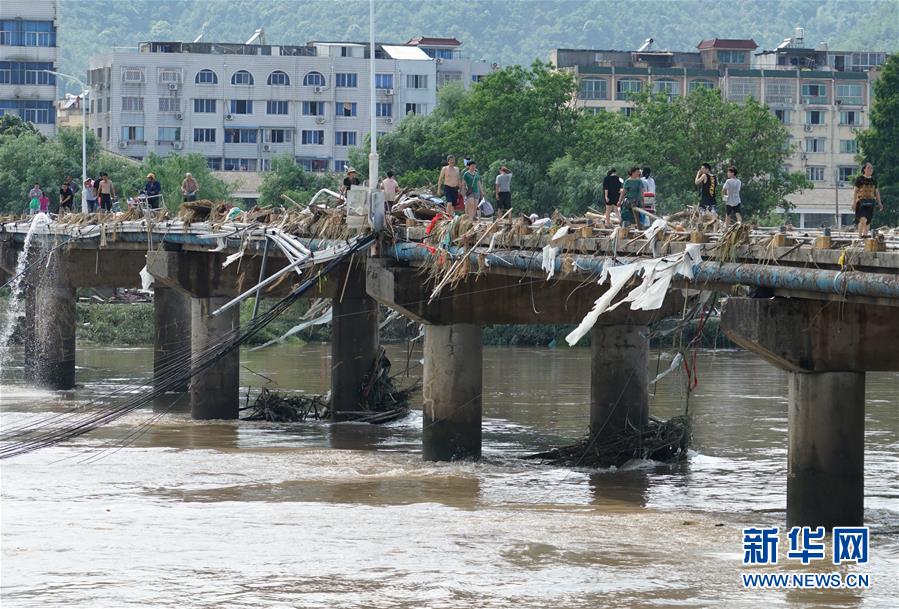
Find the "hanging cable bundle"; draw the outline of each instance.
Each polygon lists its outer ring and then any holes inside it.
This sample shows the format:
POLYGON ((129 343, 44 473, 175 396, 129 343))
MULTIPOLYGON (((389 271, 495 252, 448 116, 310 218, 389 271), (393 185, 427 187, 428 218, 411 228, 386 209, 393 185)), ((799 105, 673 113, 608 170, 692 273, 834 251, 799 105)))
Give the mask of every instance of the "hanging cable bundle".
MULTIPOLYGON (((371 246, 375 240, 375 234, 367 234, 349 242, 348 250, 330 261, 315 274, 265 312, 248 323, 247 327, 234 329, 198 353, 184 352, 173 354, 158 372, 152 389, 129 396, 112 408, 86 413, 80 408, 8 429, 1 433, 0 460, 24 454, 61 443, 87 433, 116 420, 146 405, 158 397, 183 385, 185 381, 211 368, 223 357, 240 347, 285 311, 297 300, 342 262, 371 246), (60 425, 49 430, 45 429, 49 424, 60 425)), ((117 390, 110 395, 116 398, 123 390, 117 390)))

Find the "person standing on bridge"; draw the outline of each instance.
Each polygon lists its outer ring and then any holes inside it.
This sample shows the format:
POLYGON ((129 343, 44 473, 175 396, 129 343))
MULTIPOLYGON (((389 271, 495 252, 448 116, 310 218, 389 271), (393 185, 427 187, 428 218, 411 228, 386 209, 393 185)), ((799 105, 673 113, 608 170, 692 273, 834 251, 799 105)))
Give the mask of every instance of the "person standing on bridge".
POLYGON ((641 171, 639 167, 632 167, 629 172, 629 178, 625 181, 620 194, 620 210, 621 226, 626 227, 630 224, 635 224, 639 230, 640 224, 636 217, 635 207, 642 205, 644 188, 644 184, 641 178, 641 171))
POLYGON ((482 196, 481 177, 477 170, 477 165, 473 160, 469 160, 467 164, 465 172, 462 174, 462 178, 465 190, 465 212, 471 220, 476 220, 478 207, 482 196))
POLYGON ((725 200, 726 209, 725 222, 728 227, 731 223, 731 217, 735 218, 738 223, 742 223, 741 206, 741 199, 740 194, 742 183, 737 177, 737 169, 731 165, 726 172, 728 177, 723 186, 723 193, 725 200))
POLYGON ((602 185, 605 208, 605 217, 604 219, 606 227, 611 226, 611 212, 617 210, 617 205, 620 199, 621 188, 624 181, 617 175, 616 169, 613 166, 607 173, 602 185))
POLYGON ((100 201, 100 206, 103 211, 107 212, 111 212, 112 208, 112 201, 116 192, 113 183, 110 181, 107 172, 101 173, 99 184, 97 188, 100 201))
POLYGON ((385 213, 389 213, 396 200, 399 189, 398 183, 395 178, 393 171, 387 171, 385 179, 381 181, 381 186, 380 188, 384 194, 385 213))
POLYGON ((29 207, 29 215, 36 215, 40 210, 40 201, 43 196, 43 192, 39 183, 35 182, 33 187, 28 194, 30 200, 29 207))
POLYGON ((700 194, 699 210, 700 216, 707 214, 714 217, 717 215, 716 208, 717 203, 716 201, 718 181, 712 170, 710 163, 703 163, 698 171, 694 181, 697 186, 699 186, 700 194))
POLYGON ((88 213, 95 213, 97 210, 97 189, 95 183, 92 179, 88 178, 84 181, 83 185, 85 198, 87 205, 88 213))
POLYGON ((69 183, 64 182, 59 189, 59 214, 69 213, 73 213, 73 206, 74 194, 69 184, 69 183))
POLYGON ((161 184, 156 178, 155 174, 151 172, 147 176, 145 185, 143 191, 147 199, 147 202, 150 209, 158 209, 160 204, 161 194, 161 184))
POLYGON ((189 202, 196 201, 199 188, 197 180, 193 177, 191 173, 187 172, 181 186, 181 191, 185 202, 189 202))
POLYGON ((500 172, 496 177, 495 182, 495 193, 497 205, 497 214, 501 217, 504 210, 511 208, 511 182, 513 174, 505 165, 501 165, 500 172))
POLYGON ((352 187, 361 185, 361 181, 358 177, 358 173, 353 167, 349 167, 340 190, 340 193, 345 197, 348 191, 350 191, 352 187))
POLYGON ((855 213, 855 221, 858 226, 858 235, 860 239, 866 237, 873 218, 875 203, 882 212, 883 206, 877 180, 873 176, 874 168, 872 163, 866 162, 863 167, 862 174, 855 180, 853 201, 852 208, 855 213))
POLYGON ((451 214, 457 203, 461 181, 460 169, 456 166, 456 159, 454 155, 447 156, 447 164, 441 170, 438 178, 437 189, 438 193, 442 191, 443 195, 446 200, 447 212, 451 214))

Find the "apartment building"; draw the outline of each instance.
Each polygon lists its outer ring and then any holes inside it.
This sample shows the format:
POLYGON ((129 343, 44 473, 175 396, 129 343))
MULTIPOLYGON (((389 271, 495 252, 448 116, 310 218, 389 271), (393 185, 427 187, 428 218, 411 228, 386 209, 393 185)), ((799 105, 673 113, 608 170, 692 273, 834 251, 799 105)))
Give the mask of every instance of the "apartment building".
POLYGON ((375 59, 376 107, 370 107, 370 73, 369 46, 363 43, 314 41, 302 46, 165 42, 145 42, 135 49, 117 50, 91 59, 88 80, 90 88, 89 124, 106 148, 139 159, 152 152, 162 155, 173 153, 202 153, 211 169, 226 171, 267 171, 273 155, 288 154, 309 171, 345 171, 351 148, 363 145, 373 111, 379 133, 390 132, 405 114, 429 114, 436 104, 437 87, 451 79, 444 75, 448 67, 467 83, 491 70, 485 62, 467 62, 456 55, 444 61, 438 54, 457 53, 460 43, 453 39, 420 38, 405 44, 376 44, 375 59))
POLYGON ((58 0, 1 0, 0 5, 0 115, 13 114, 33 123, 45 135, 54 136, 56 132, 55 107, 57 92, 56 77, 45 70, 57 71, 57 42, 58 0))
POLYGON ((653 40, 649 39, 636 51, 556 49, 550 58, 556 67, 572 70, 578 77, 580 86, 576 104, 592 112, 611 111, 630 112, 633 106, 630 95, 645 91, 677 97, 698 87, 719 89, 727 100, 742 102, 750 97, 764 102, 789 131, 796 150, 785 166, 792 171, 803 170, 816 189, 791 197, 801 227, 815 227, 833 222, 837 205, 844 225, 852 217, 848 204, 851 199, 850 176, 857 173, 857 131, 867 126, 872 84, 877 74, 877 67, 885 62, 886 53, 851 51, 830 51, 823 42, 813 49, 806 46, 802 29, 798 28, 795 34, 773 50, 758 51, 758 45, 751 39, 713 39, 700 41, 696 51, 684 52, 653 49, 653 40))

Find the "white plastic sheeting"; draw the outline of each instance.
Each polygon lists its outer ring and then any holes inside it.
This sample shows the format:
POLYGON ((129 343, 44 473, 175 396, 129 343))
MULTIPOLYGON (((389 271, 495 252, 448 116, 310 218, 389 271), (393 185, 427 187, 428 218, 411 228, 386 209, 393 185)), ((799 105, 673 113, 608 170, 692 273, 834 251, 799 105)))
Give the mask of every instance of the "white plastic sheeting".
POLYGON ((575 345, 595 324, 601 314, 612 310, 625 303, 630 303, 631 310, 656 310, 661 307, 674 276, 679 275, 693 279, 693 267, 701 262, 701 244, 688 244, 684 251, 677 254, 643 261, 639 261, 616 267, 604 267, 599 283, 601 286, 609 277, 611 282, 609 289, 596 301, 592 309, 584 318, 575 330, 565 337, 570 346, 575 345), (613 305, 612 301, 630 280, 642 275, 643 281, 624 298, 613 305))
POLYGON ((541 267, 547 274, 547 279, 551 279, 554 275, 555 271, 555 260, 560 248, 555 246, 556 243, 567 235, 569 230, 569 226, 563 226, 556 231, 548 244, 542 250, 542 262, 541 267))

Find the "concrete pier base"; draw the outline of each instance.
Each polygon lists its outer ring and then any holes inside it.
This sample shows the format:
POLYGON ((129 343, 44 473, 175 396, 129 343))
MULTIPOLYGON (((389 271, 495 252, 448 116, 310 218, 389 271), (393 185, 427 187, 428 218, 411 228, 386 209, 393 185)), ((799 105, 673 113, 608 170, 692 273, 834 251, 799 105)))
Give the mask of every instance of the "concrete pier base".
MULTIPOLYGON (((176 370, 183 370, 186 365, 182 363, 191 352, 191 302, 188 296, 174 289, 159 286, 154 288, 154 307, 155 329, 154 352, 154 387, 160 389, 162 377, 176 370)), ((183 392, 188 390, 188 381, 184 382, 168 390, 172 391, 183 392)))
MULTIPOLYGON (((193 377, 190 383, 190 400, 192 419, 237 419, 239 411, 239 373, 240 359, 239 350, 235 350, 220 359, 209 369, 193 377)), ((215 317, 210 317, 210 313, 231 300, 227 297, 211 297, 207 298, 191 298, 191 349, 195 359, 212 344, 221 341, 224 335, 239 327, 239 307, 234 307, 215 317)))
POLYGON ((332 330, 331 391, 331 417, 339 419, 341 411, 361 411, 360 403, 363 399, 363 378, 370 373, 377 357, 379 347, 378 330, 378 303, 364 293, 364 283, 357 282, 357 286, 347 285, 347 291, 342 298, 332 298, 333 315, 332 330))
POLYGON ((425 327, 423 395, 423 459, 433 461, 450 461, 462 459, 479 459, 481 452, 482 389, 482 331, 480 326, 471 324, 454 324, 450 325, 429 325, 425 327))
POLYGON ((789 426, 789 460, 787 490, 787 526, 823 526, 829 529, 835 526, 859 526, 863 524, 864 471, 865 372, 840 372, 806 373, 792 372, 790 377, 789 426))
POLYGON ((40 284, 34 289, 33 328, 33 346, 25 359, 31 359, 31 363, 27 366, 29 374, 36 385, 58 390, 69 389, 75 386, 75 315, 76 297, 74 288, 50 284, 40 284))
POLYGON ((644 325, 629 324, 597 325, 591 331, 591 392, 590 425, 591 433, 598 434, 599 438, 616 436, 629 427, 644 429, 648 422, 649 410, 648 375, 647 368, 649 346, 648 327, 644 325))

